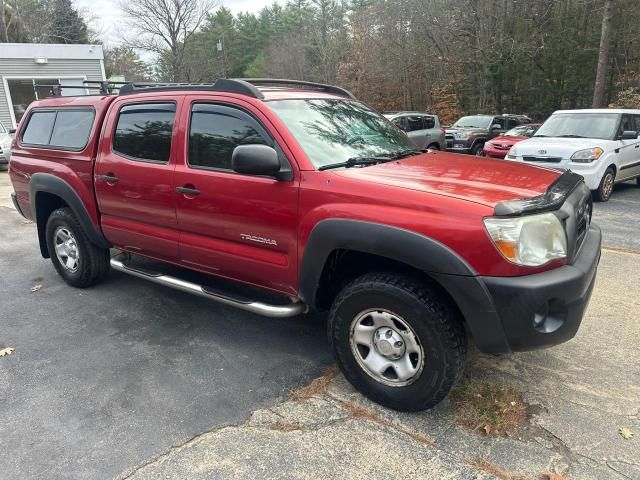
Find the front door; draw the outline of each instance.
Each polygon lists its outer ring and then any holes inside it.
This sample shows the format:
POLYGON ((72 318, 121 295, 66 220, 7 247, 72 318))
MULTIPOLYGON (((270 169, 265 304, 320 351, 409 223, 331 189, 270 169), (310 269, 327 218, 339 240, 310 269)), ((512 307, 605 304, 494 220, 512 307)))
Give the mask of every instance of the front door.
MULTIPOLYGON (((195 99, 186 103, 181 124, 188 124, 183 160, 176 167, 175 184, 178 189, 176 208, 180 232, 180 259, 184 265, 223 277, 239 280, 286 294, 295 295, 297 282, 297 222, 298 180, 280 181, 270 178, 235 173, 231 168, 231 157, 235 146, 250 144, 267 144, 278 148, 274 140, 274 132, 269 132, 262 122, 236 105, 206 102, 195 99)), ((286 162, 284 155, 281 150, 281 161, 286 162)))
MULTIPOLYGON (((621 180, 635 177, 640 175, 640 139, 617 140, 620 144, 619 151, 618 172, 616 180, 621 180)), ((621 117, 621 121, 618 132, 619 137, 626 131, 635 131, 637 135, 640 126, 636 123, 640 120, 640 116, 636 116, 624 113, 621 117)))
POLYGON ((106 237, 118 248, 167 261, 177 261, 179 236, 175 208, 176 194, 173 180, 175 165, 172 145, 176 134, 175 121, 180 102, 175 98, 160 96, 156 98, 147 97, 144 101, 127 101, 126 97, 116 100, 112 106, 105 126, 94 173, 96 194, 101 214, 101 224, 106 237))

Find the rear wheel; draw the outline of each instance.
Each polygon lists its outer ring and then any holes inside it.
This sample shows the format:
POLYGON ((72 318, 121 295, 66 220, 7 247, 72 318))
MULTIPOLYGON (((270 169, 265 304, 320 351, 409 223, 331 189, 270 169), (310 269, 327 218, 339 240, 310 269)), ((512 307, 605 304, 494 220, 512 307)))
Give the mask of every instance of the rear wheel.
POLYGON ((329 332, 335 357, 342 372, 355 388, 374 401, 393 409, 404 411, 416 411, 433 407, 444 399, 461 374, 466 348, 465 333, 457 311, 443 295, 412 278, 403 275, 379 273, 364 275, 346 286, 334 301, 329 317, 329 332))
POLYGON ((47 222, 46 229, 46 235, 47 247, 53 264, 59 275, 70 285, 80 288, 88 287, 97 283, 107 276, 109 269, 109 250, 98 247, 91 243, 74 214, 69 208, 63 208, 53 211, 47 222))
POLYGON ((605 172, 602 178, 597 190, 595 192, 595 196, 597 201, 605 202, 609 200, 612 194, 614 188, 615 178, 615 173, 613 169, 609 167, 605 172))

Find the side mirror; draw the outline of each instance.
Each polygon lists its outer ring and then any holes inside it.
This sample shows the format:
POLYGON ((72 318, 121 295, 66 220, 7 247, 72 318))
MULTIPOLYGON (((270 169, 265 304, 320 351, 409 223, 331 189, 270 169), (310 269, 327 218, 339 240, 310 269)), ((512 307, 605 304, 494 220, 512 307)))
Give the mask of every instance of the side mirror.
POLYGON ((276 176, 279 172, 281 168, 280 161, 277 153, 275 149, 269 146, 260 144, 239 145, 233 150, 232 157, 232 167, 235 172, 245 174, 253 175, 276 176))
POLYGON ((499 124, 494 124, 491 126, 491 130, 501 130, 503 127, 499 124))
POLYGON ((9 134, 13 136, 13 134, 14 136, 17 130, 14 128, 10 128, 8 131, 9 134))
POLYGON ((619 138, 622 140, 633 140, 638 138, 638 132, 634 131, 623 131, 619 138))

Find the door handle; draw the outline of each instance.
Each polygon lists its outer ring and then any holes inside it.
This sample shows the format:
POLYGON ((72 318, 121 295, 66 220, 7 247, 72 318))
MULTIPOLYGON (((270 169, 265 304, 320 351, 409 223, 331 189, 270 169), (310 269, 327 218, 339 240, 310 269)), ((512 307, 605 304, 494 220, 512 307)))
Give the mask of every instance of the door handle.
POLYGON ((176 192, 191 196, 196 196, 200 194, 200 191, 194 188, 186 187, 187 186, 184 186, 180 187, 176 187, 176 192))
POLYGON ((114 173, 109 172, 108 174, 102 175, 100 177, 101 180, 106 182, 109 183, 117 183, 119 180, 120 179, 113 174, 114 173))

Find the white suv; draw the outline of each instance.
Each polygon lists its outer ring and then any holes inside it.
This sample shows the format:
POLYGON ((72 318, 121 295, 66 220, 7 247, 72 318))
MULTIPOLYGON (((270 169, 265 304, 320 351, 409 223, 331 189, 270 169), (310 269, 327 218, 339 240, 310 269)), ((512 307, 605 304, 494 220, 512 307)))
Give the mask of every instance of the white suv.
POLYGON ((640 178, 640 110, 612 109, 586 109, 584 110, 562 110, 554 112, 540 128, 532 138, 518 143, 512 147, 507 155, 506 160, 521 161, 562 170, 571 170, 583 176, 587 185, 594 193, 597 200, 604 201, 609 200, 615 183, 635 178, 640 178))

